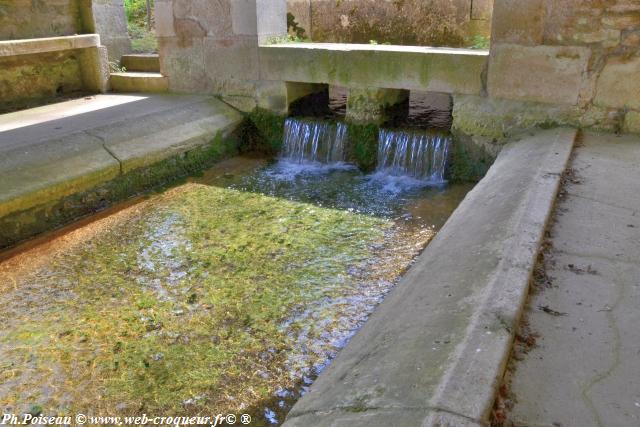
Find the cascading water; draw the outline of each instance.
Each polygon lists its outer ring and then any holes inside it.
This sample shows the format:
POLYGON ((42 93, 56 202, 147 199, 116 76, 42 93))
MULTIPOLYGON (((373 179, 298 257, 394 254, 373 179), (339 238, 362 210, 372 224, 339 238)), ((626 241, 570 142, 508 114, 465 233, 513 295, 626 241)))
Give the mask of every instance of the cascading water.
POLYGON ((379 133, 378 162, 377 174, 396 176, 407 176, 422 181, 427 181, 431 183, 443 183, 447 164, 451 138, 443 135, 402 131, 381 129, 379 133))
POLYGON ((345 143, 347 135, 347 126, 342 123, 333 124, 328 122, 312 121, 289 118, 285 122, 284 144, 282 154, 282 158, 287 161, 301 164, 310 162, 315 163, 330 164, 344 162, 345 158, 345 143))

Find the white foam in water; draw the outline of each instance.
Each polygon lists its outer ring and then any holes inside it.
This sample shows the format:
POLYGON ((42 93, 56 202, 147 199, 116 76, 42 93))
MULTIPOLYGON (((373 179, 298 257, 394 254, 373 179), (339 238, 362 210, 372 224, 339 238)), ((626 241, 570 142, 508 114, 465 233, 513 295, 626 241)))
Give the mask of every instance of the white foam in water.
POLYGON ((378 164, 374 178, 388 180, 391 187, 400 187, 422 185, 440 185, 446 183, 444 178, 446 169, 451 141, 450 137, 436 134, 429 134, 425 132, 412 132, 381 129, 379 133, 378 164))
MULTIPOLYGON (((379 133, 378 162, 376 172, 369 177, 371 181, 382 185, 382 191, 397 193, 415 188, 445 184, 445 174, 451 140, 448 136, 417 131, 391 130, 381 129, 379 133)), ((312 175, 325 174, 335 170, 355 170, 355 166, 346 162, 347 126, 343 123, 334 123, 304 119, 288 118, 285 122, 283 150, 278 163, 269 173, 272 178, 280 180, 292 180, 303 174, 312 175)))
POLYGON ((290 162, 302 164, 305 163, 313 163, 328 164, 344 162, 345 158, 345 145, 347 133, 347 128, 345 124, 341 123, 334 124, 327 122, 309 121, 290 118, 285 121, 284 147, 283 148, 282 158, 290 162))

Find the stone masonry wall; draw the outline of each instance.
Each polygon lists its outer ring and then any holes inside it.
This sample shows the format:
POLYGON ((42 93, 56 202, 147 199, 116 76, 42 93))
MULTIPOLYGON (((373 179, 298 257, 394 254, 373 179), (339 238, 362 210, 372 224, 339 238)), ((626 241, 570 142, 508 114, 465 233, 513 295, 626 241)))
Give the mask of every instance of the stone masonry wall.
MULTIPOLYGON (((317 42, 367 43, 371 40, 401 44, 421 44, 425 45, 442 44, 453 46, 467 42, 475 35, 489 36, 490 32, 493 0, 447 0, 441 3, 436 0, 418 0, 406 3, 401 7, 412 9, 414 4, 433 4, 434 10, 439 11, 439 15, 430 26, 437 27, 447 20, 446 25, 454 27, 449 40, 444 40, 436 35, 429 37, 429 34, 420 34, 428 25, 429 20, 411 10, 399 15, 396 0, 287 0, 288 12, 292 14, 299 26, 305 30, 305 36, 317 42)), ((426 32, 438 33, 438 30, 426 32)))
POLYGON ((277 111, 286 111, 286 86, 284 82, 261 81, 258 46, 273 37, 286 35, 286 4, 284 0, 155 0, 156 33, 158 37, 162 73, 169 78, 170 90, 175 92, 206 93, 219 95, 228 102, 242 110, 249 111, 258 106, 277 111))
MULTIPOLYGON (((106 90, 108 74, 103 47, 94 47, 89 49, 70 50, 13 55, 6 50, 0 58, 0 112, 4 112, 35 105, 44 99, 48 99, 76 92, 101 92, 106 90)), ((128 43, 124 13, 123 0, 0 0, 0 40, 18 40, 104 32, 107 43, 124 37, 128 43)))
POLYGON ((0 0, 0 40, 9 40, 71 35, 82 32, 82 22, 79 4, 77 0, 0 0))
POLYGON ((494 14, 491 54, 488 68, 486 98, 457 96, 454 108, 454 129, 461 133, 491 140, 498 139, 518 129, 539 125, 567 125, 609 131, 640 132, 640 0, 496 0, 494 14))
POLYGON ((119 60, 122 54, 130 52, 131 47, 127 29, 126 18, 124 8, 124 0, 0 0, 0 40, 13 40, 74 35, 75 34, 96 33, 101 35, 101 43, 108 48, 111 61, 119 60))

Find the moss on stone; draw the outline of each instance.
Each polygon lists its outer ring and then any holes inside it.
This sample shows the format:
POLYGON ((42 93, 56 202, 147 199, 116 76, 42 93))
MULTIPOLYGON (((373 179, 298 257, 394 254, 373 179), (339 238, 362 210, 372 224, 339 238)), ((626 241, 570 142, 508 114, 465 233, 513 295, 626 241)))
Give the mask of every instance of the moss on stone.
POLYGON ((367 265, 392 223, 385 219, 203 184, 189 183, 135 207, 135 212, 113 220, 105 231, 64 251, 47 263, 44 269, 18 278, 19 288, 32 290, 35 303, 22 311, 17 303, 23 300, 22 292, 0 286, 0 302, 6 303, 12 327, 0 340, 0 347, 13 373, 0 372, 0 381, 27 367, 39 379, 34 384, 19 375, 11 393, 0 394, 0 404, 15 408, 24 403, 26 393, 56 384, 52 391, 36 402, 52 414, 64 408, 69 411, 119 414, 143 410, 158 414, 236 413, 250 412, 257 425, 268 425, 261 417, 264 406, 251 409, 244 405, 271 398, 279 387, 290 390, 293 386, 286 360, 300 325, 283 326, 283 321, 318 299, 339 296, 357 280, 344 272, 350 267, 367 265))
POLYGON ((0 248, 4 248, 39 234, 66 224, 80 217, 94 213, 112 204, 148 190, 177 182, 183 177, 198 173, 222 159, 237 153, 240 135, 234 134, 225 139, 220 134, 209 144, 161 161, 151 166, 131 171, 94 188, 71 195, 60 200, 41 205, 0 218, 0 248))
POLYGON ((459 137, 454 137, 451 151, 450 166, 447 172, 449 181, 453 183, 470 182, 477 182, 481 180, 493 163, 495 157, 491 155, 482 147, 476 144, 468 137, 459 137))
POLYGON ((261 108, 257 108, 248 114, 247 119, 241 128, 241 138, 243 142, 241 146, 241 151, 248 152, 254 152, 273 156, 280 152, 284 138, 284 127, 285 117, 261 108))
POLYGON ((374 170, 377 163, 378 143, 379 127, 374 124, 363 125, 350 123, 348 125, 348 136, 349 140, 348 149, 348 156, 349 160, 355 162, 362 171, 366 172, 370 172, 374 170))

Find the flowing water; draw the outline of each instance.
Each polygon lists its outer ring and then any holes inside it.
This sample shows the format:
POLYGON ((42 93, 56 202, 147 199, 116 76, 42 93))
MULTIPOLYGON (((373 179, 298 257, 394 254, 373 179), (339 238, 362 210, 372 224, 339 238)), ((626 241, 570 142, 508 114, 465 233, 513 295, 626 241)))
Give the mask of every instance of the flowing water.
POLYGON ((380 150, 386 160, 423 151, 422 169, 397 161, 422 185, 398 185, 394 160, 371 177, 344 163, 343 129, 337 125, 289 122, 283 158, 271 165, 261 160, 237 158, 221 163, 202 176, 76 228, 0 263, 0 304, 3 308, 0 335, 0 405, 6 413, 72 414, 174 416, 223 413, 250 414, 256 426, 282 423, 289 409, 366 320, 472 187, 468 185, 444 185, 438 178, 440 158, 433 152, 444 149, 443 142, 423 141, 380 150))
POLYGON ((399 177, 409 177, 426 183, 441 184, 445 182, 445 176, 451 142, 451 138, 445 134, 422 132, 416 132, 381 129, 379 136, 378 163, 377 173, 399 177))
POLYGON ((347 134, 347 126, 342 123, 336 123, 289 118, 285 122, 285 128, 282 158, 290 162, 299 163, 299 164, 309 162, 327 164, 344 162, 346 157, 345 146, 347 134))

